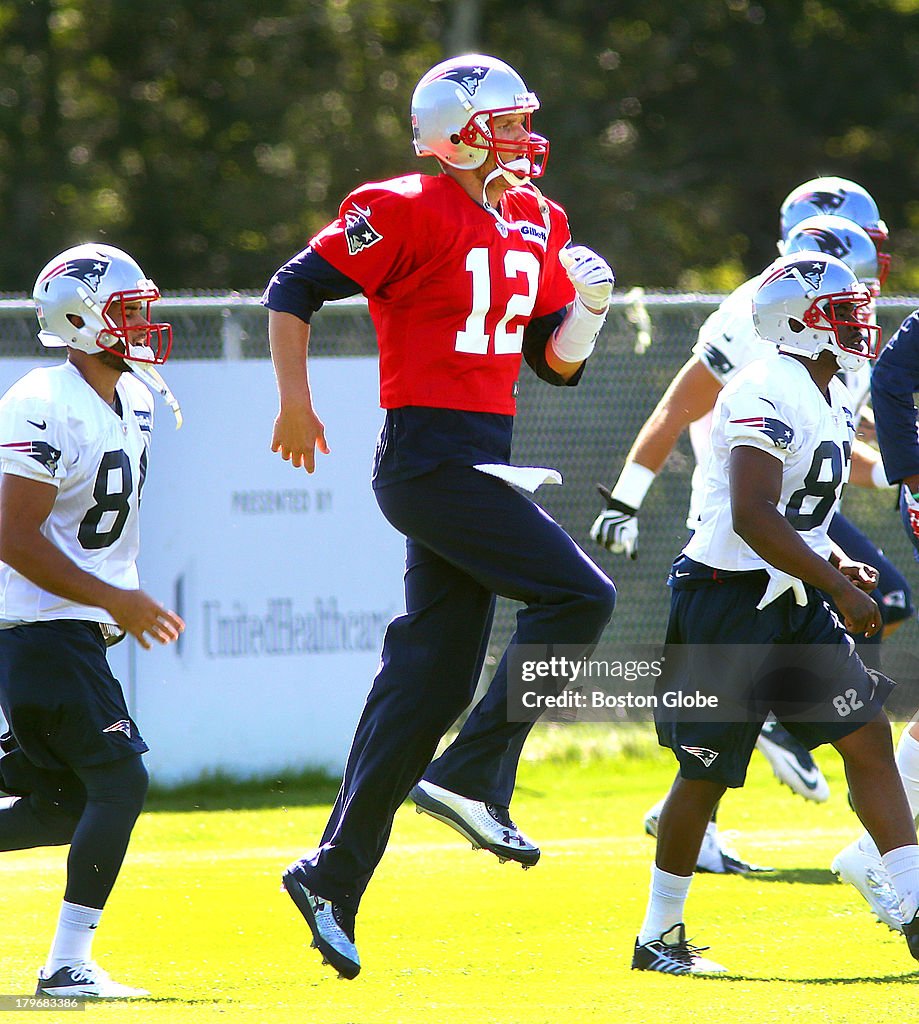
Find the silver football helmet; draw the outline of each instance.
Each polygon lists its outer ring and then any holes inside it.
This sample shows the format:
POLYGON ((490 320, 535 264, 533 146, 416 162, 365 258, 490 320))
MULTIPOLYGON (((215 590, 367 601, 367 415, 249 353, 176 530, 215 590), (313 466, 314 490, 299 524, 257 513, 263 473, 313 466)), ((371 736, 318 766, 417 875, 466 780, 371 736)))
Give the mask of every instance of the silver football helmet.
POLYGON ((820 214, 801 221, 791 228, 786 239, 778 244, 781 255, 807 251, 828 253, 840 259, 851 268, 860 282, 868 286, 875 297, 880 291, 878 264, 878 254, 873 241, 857 223, 844 217, 820 214))
POLYGON ((548 140, 530 131, 530 116, 540 107, 536 95, 528 89, 520 75, 506 63, 496 58, 480 54, 468 54, 449 59, 435 66, 424 75, 416 87, 411 102, 411 116, 415 152, 420 156, 432 156, 454 168, 468 170, 480 167, 491 153, 504 173, 516 184, 543 175, 549 151, 548 140), (520 141, 497 138, 493 121, 500 114, 523 113, 527 138, 520 141))
POLYGON ((779 258, 764 271, 753 297, 753 318, 756 330, 760 337, 775 344, 783 351, 815 358, 826 349, 833 352, 840 367, 852 372, 877 357, 880 347, 880 327, 864 322, 872 299, 869 290, 857 280, 853 270, 837 257, 824 253, 797 252, 779 258))
POLYGON ((134 259, 122 250, 105 244, 85 243, 66 250, 50 261, 39 274, 32 291, 40 327, 39 338, 46 347, 71 347, 90 354, 108 351, 132 362, 161 365, 168 357, 172 342, 171 324, 150 322, 150 305, 161 297, 159 290, 145 275, 134 259), (146 323, 142 325, 128 324, 125 305, 136 302, 143 304, 146 323))
POLYGON ((882 249, 889 236, 887 225, 880 216, 877 204, 868 191, 854 181, 836 176, 823 176, 804 182, 791 191, 782 203, 780 210, 780 227, 782 239, 786 239, 792 228, 804 219, 820 214, 830 214, 844 217, 856 222, 871 238, 878 252, 879 271, 877 276, 882 286, 886 279, 890 266, 890 255, 882 249))

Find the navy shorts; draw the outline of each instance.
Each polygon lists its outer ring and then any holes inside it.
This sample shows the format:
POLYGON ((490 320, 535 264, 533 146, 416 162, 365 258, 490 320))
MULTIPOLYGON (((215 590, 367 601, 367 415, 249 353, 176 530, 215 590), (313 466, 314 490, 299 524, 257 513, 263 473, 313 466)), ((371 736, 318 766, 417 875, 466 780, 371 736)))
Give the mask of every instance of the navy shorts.
POLYGON ((663 671, 654 689, 660 700, 655 715, 659 743, 675 752, 683 779, 708 779, 735 788, 743 785, 747 767, 765 718, 771 712, 808 749, 843 738, 877 716, 894 685, 887 677, 865 668, 848 633, 817 589, 806 585, 807 605, 797 605, 790 591, 762 610, 755 609, 767 585, 766 572, 721 573, 682 557, 674 565, 672 597, 663 671), (717 710, 697 706, 681 707, 679 697, 662 707, 665 694, 717 696, 717 710))
POLYGON ((112 673, 106 657, 106 645, 97 624, 79 620, 56 620, 0 629, 0 706, 18 746, 32 763, 51 772, 106 763, 149 750, 128 712, 121 686, 112 673))

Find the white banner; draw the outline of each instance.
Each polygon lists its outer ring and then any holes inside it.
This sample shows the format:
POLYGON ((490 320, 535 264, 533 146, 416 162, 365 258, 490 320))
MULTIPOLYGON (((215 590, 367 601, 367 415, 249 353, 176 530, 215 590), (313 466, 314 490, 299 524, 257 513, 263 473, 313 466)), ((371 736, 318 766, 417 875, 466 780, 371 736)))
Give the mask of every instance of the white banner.
MULTIPOLYGON (((404 540, 380 515, 370 488, 371 459, 382 416, 378 403, 377 362, 372 358, 317 358, 310 361, 310 377, 318 415, 324 420, 331 455, 318 455, 315 474, 294 468, 269 451, 272 426, 277 410, 277 392, 269 360, 172 362, 162 370, 182 406, 186 424, 176 432, 171 411, 158 399, 149 471, 142 498, 140 570, 143 588, 183 615, 188 626, 179 644, 145 652, 130 639, 110 650, 110 661, 124 686, 132 713, 151 749, 146 761, 157 782, 173 782, 215 770, 249 775, 316 765, 340 770, 362 705, 378 665, 380 644, 388 620, 403 611, 404 540)), ((2 390, 36 363, 10 359, 0 373, 2 390)))

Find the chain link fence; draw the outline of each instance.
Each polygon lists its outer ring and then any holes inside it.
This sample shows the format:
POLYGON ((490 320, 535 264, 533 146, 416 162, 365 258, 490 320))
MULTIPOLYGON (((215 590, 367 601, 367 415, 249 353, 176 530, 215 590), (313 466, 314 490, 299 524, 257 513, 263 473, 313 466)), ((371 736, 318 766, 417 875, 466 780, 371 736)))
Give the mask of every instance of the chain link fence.
MULTIPOLYGON (((664 582, 670 564, 687 539, 685 521, 693 459, 687 436, 682 437, 642 506, 639 556, 635 562, 607 553, 592 543, 587 532, 601 505, 594 484, 614 482, 634 437, 692 348, 698 327, 724 296, 632 293, 616 296, 595 353, 578 388, 550 388, 523 367, 513 459, 516 464, 555 467, 563 473, 564 487, 542 487, 537 500, 616 581, 620 599, 604 642, 657 644, 663 638, 670 596, 664 582)), ((171 359, 267 359, 266 314, 255 293, 226 295, 166 296, 158 308, 173 325, 175 342, 171 359)), ((311 355, 344 357, 376 354, 376 342, 365 301, 356 298, 327 306, 314 318, 311 355)), ((879 544, 913 583, 919 583, 912 554, 895 514, 893 493, 848 488, 843 511, 879 544)), ((60 358, 39 346, 32 304, 23 299, 1 299, 0 304, 0 335, 6 355, 60 358)), ((899 297, 879 300, 879 319, 886 339, 919 304, 919 299, 899 297)), ((492 637, 490 662, 501 651, 513 631, 516 604, 500 601, 492 637)), ((907 624, 890 642, 908 643, 915 638, 915 624, 907 624)), ((319 396, 320 407, 347 396, 319 396)))

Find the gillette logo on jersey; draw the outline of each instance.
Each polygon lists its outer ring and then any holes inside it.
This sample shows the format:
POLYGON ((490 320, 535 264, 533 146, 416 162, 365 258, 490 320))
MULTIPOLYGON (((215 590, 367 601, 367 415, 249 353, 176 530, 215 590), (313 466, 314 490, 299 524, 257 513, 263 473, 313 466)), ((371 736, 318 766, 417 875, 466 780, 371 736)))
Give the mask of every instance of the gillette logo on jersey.
POLYGON ((111 260, 99 259, 80 258, 67 261, 53 268, 41 279, 40 284, 60 276, 72 277, 85 283, 93 292, 97 292, 106 273, 111 264, 111 260))

